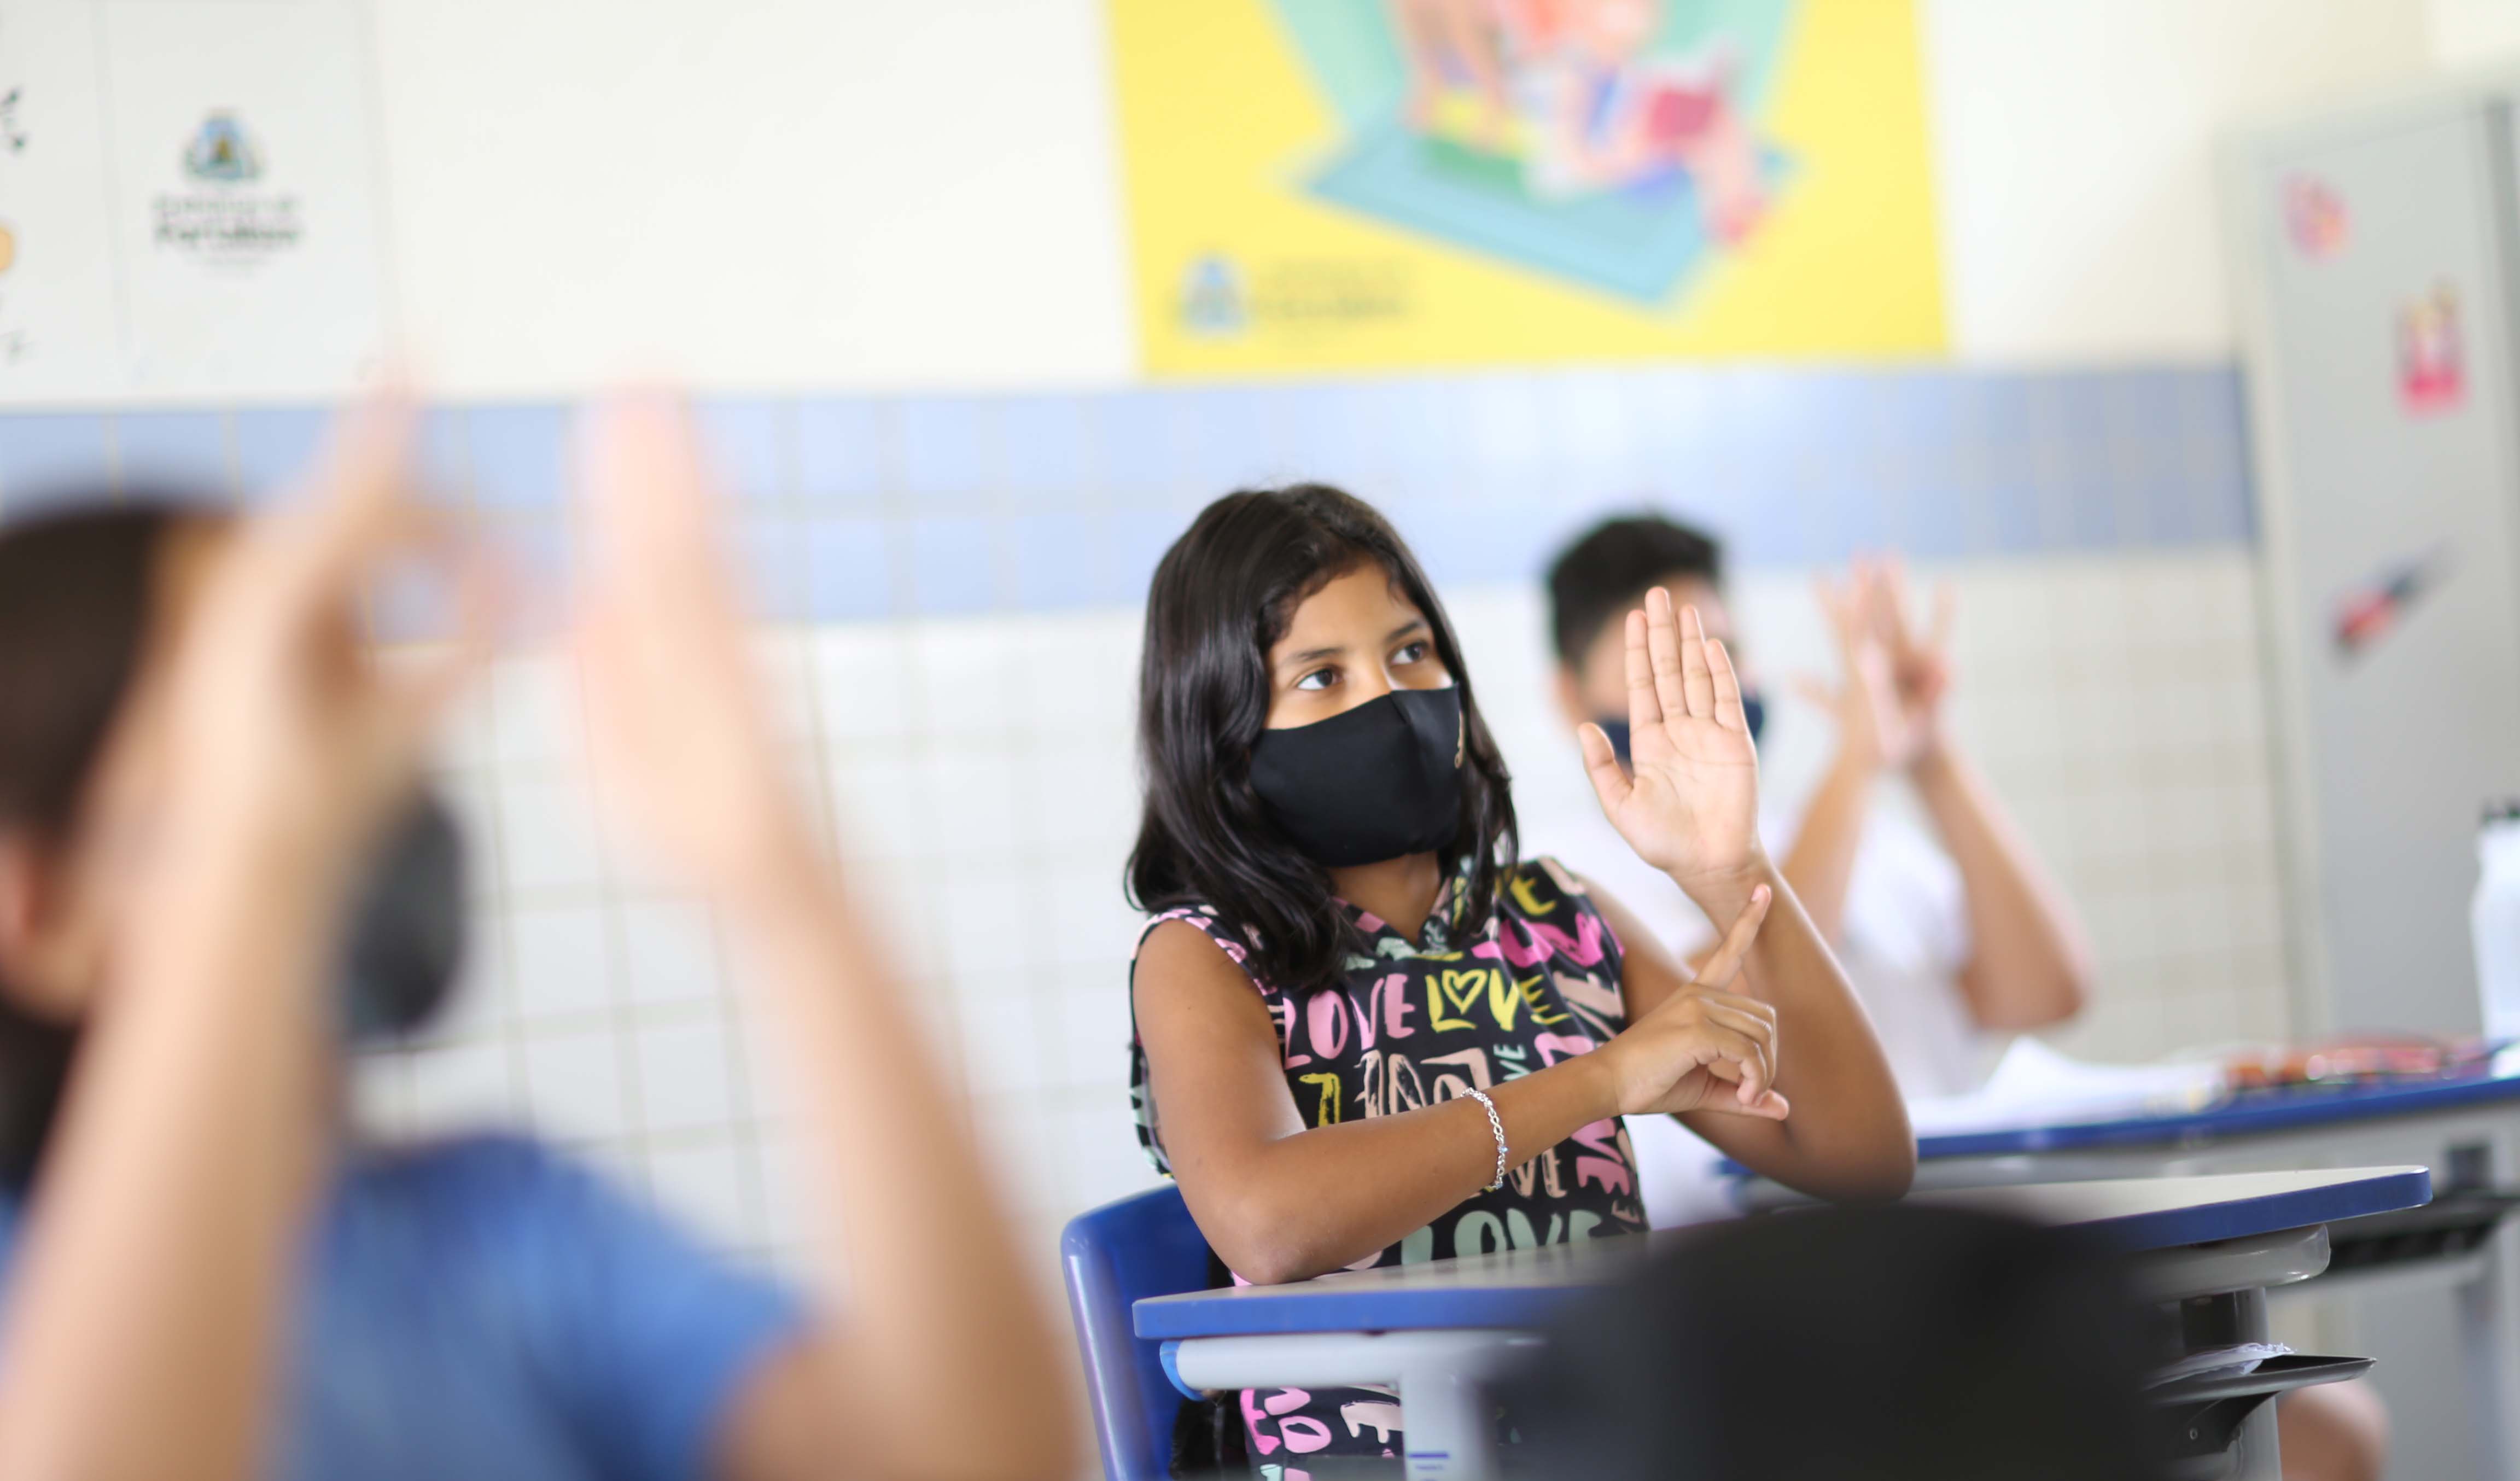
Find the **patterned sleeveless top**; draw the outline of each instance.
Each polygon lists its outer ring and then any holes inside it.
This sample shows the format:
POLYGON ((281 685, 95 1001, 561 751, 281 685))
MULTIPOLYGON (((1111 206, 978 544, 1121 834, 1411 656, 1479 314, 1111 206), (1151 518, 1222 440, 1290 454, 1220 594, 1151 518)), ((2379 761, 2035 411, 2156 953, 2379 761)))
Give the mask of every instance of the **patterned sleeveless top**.
MULTIPOLYGON (((1369 950, 1349 957, 1337 982, 1303 993, 1252 978, 1277 1025, 1287 1086, 1304 1120, 1316 1127, 1415 1109, 1504 1082, 1598 1047, 1625 1027, 1620 944, 1578 881, 1546 859, 1522 863, 1509 875, 1501 908, 1476 941, 1455 940, 1462 915, 1462 874, 1448 881, 1417 943, 1380 919, 1340 901, 1369 950)), ((1640 1232, 1646 1228, 1627 1131, 1616 1117, 1591 1124, 1509 1173, 1500 1189, 1475 1193, 1429 1225, 1349 1268, 1366 1269, 1640 1232)), ((1308 1461, 1381 1457, 1400 1474, 1400 1411, 1388 1389, 1245 1390, 1240 1405, 1254 1464, 1271 1481, 1303 1481, 1308 1461)), ((1159 1171, 1171 1176, 1143 1047, 1133 1032, 1131 1091, 1142 1146, 1159 1171)), ((1179 920, 1197 927, 1248 973, 1249 943, 1208 906, 1167 910, 1146 927, 1179 920)))

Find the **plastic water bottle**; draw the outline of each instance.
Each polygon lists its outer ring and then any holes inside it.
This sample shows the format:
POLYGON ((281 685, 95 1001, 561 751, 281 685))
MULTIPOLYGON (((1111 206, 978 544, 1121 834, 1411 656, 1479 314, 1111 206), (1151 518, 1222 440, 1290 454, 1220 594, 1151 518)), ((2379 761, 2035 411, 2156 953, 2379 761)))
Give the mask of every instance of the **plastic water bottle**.
POLYGON ((2520 1039, 2520 800, 2510 800, 2487 808, 2477 840, 2481 870, 2471 908, 2471 925, 2484 1032, 2490 1041, 2520 1039))

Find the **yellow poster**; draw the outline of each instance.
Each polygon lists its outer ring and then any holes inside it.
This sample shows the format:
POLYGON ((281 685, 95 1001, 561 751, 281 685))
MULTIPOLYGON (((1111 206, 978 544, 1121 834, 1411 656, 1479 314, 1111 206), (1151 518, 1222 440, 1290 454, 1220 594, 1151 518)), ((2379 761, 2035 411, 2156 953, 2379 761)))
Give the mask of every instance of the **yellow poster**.
POLYGON ((1884 358, 1937 354, 1945 342, 1914 0, 1109 0, 1140 330, 1146 370, 1164 377, 1646 358, 1884 358))

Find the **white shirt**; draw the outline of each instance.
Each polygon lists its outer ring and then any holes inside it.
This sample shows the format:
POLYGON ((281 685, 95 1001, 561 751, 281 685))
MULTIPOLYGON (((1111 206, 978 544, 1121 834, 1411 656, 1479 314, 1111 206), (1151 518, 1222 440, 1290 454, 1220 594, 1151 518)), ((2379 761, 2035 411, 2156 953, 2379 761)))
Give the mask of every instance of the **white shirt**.
MULTIPOLYGON (((1935 840, 1892 807, 1876 803, 1866 819, 1849 878, 1837 954, 1872 1021, 1904 1097, 1911 1100, 1965 1094, 1983 1085, 1996 1042, 1973 1023, 1957 978, 1971 954, 1963 885, 1957 867, 1935 840)), ((1717 940, 1717 930, 1668 876, 1639 858, 1597 808, 1568 807, 1537 828, 1547 847, 1525 846, 1526 854, 1549 853, 1622 905, 1678 957, 1692 957, 1717 940)), ((1655 1228, 1732 1213, 1713 1170, 1721 1155, 1669 1116, 1639 1116, 1627 1119, 1640 1169, 1642 1195, 1655 1228)), ((1761 834, 1779 859, 1797 832, 1800 805, 1762 814, 1761 834)))

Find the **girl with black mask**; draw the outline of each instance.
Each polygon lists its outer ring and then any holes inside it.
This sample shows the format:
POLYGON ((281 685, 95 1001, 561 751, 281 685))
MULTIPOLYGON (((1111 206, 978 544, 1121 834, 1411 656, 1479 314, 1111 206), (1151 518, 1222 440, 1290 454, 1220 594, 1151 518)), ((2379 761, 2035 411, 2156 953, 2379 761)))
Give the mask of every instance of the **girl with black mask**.
MULTIPOLYGON (((1237 492, 1207 507, 1157 566, 1147 615, 1139 723, 1146 808, 1128 877, 1133 902, 1153 915, 1133 965, 1133 1095, 1148 1154, 1176 1179, 1210 1246, 1238 1279, 1263 1282, 1641 1231, 1644 1224, 1621 1115, 1667 1114, 1764 1175, 1825 1198, 1895 1198, 1913 1174, 1913 1140, 1880 1049, 1841 971, 1757 841, 1755 757, 1729 657, 1659 590, 1628 621, 1632 775, 1597 726, 1584 732, 1585 759, 1604 810, 1627 841, 1730 932, 1694 981, 1619 906, 1549 861, 1518 858, 1508 779, 1445 612, 1406 545, 1373 509, 1333 487, 1237 492)), ((1240 1395, 1241 1426, 1255 1466, 1287 1477, 1352 1468, 1399 1475, 1402 1417, 1388 1393, 1283 1389, 1240 1395)))

